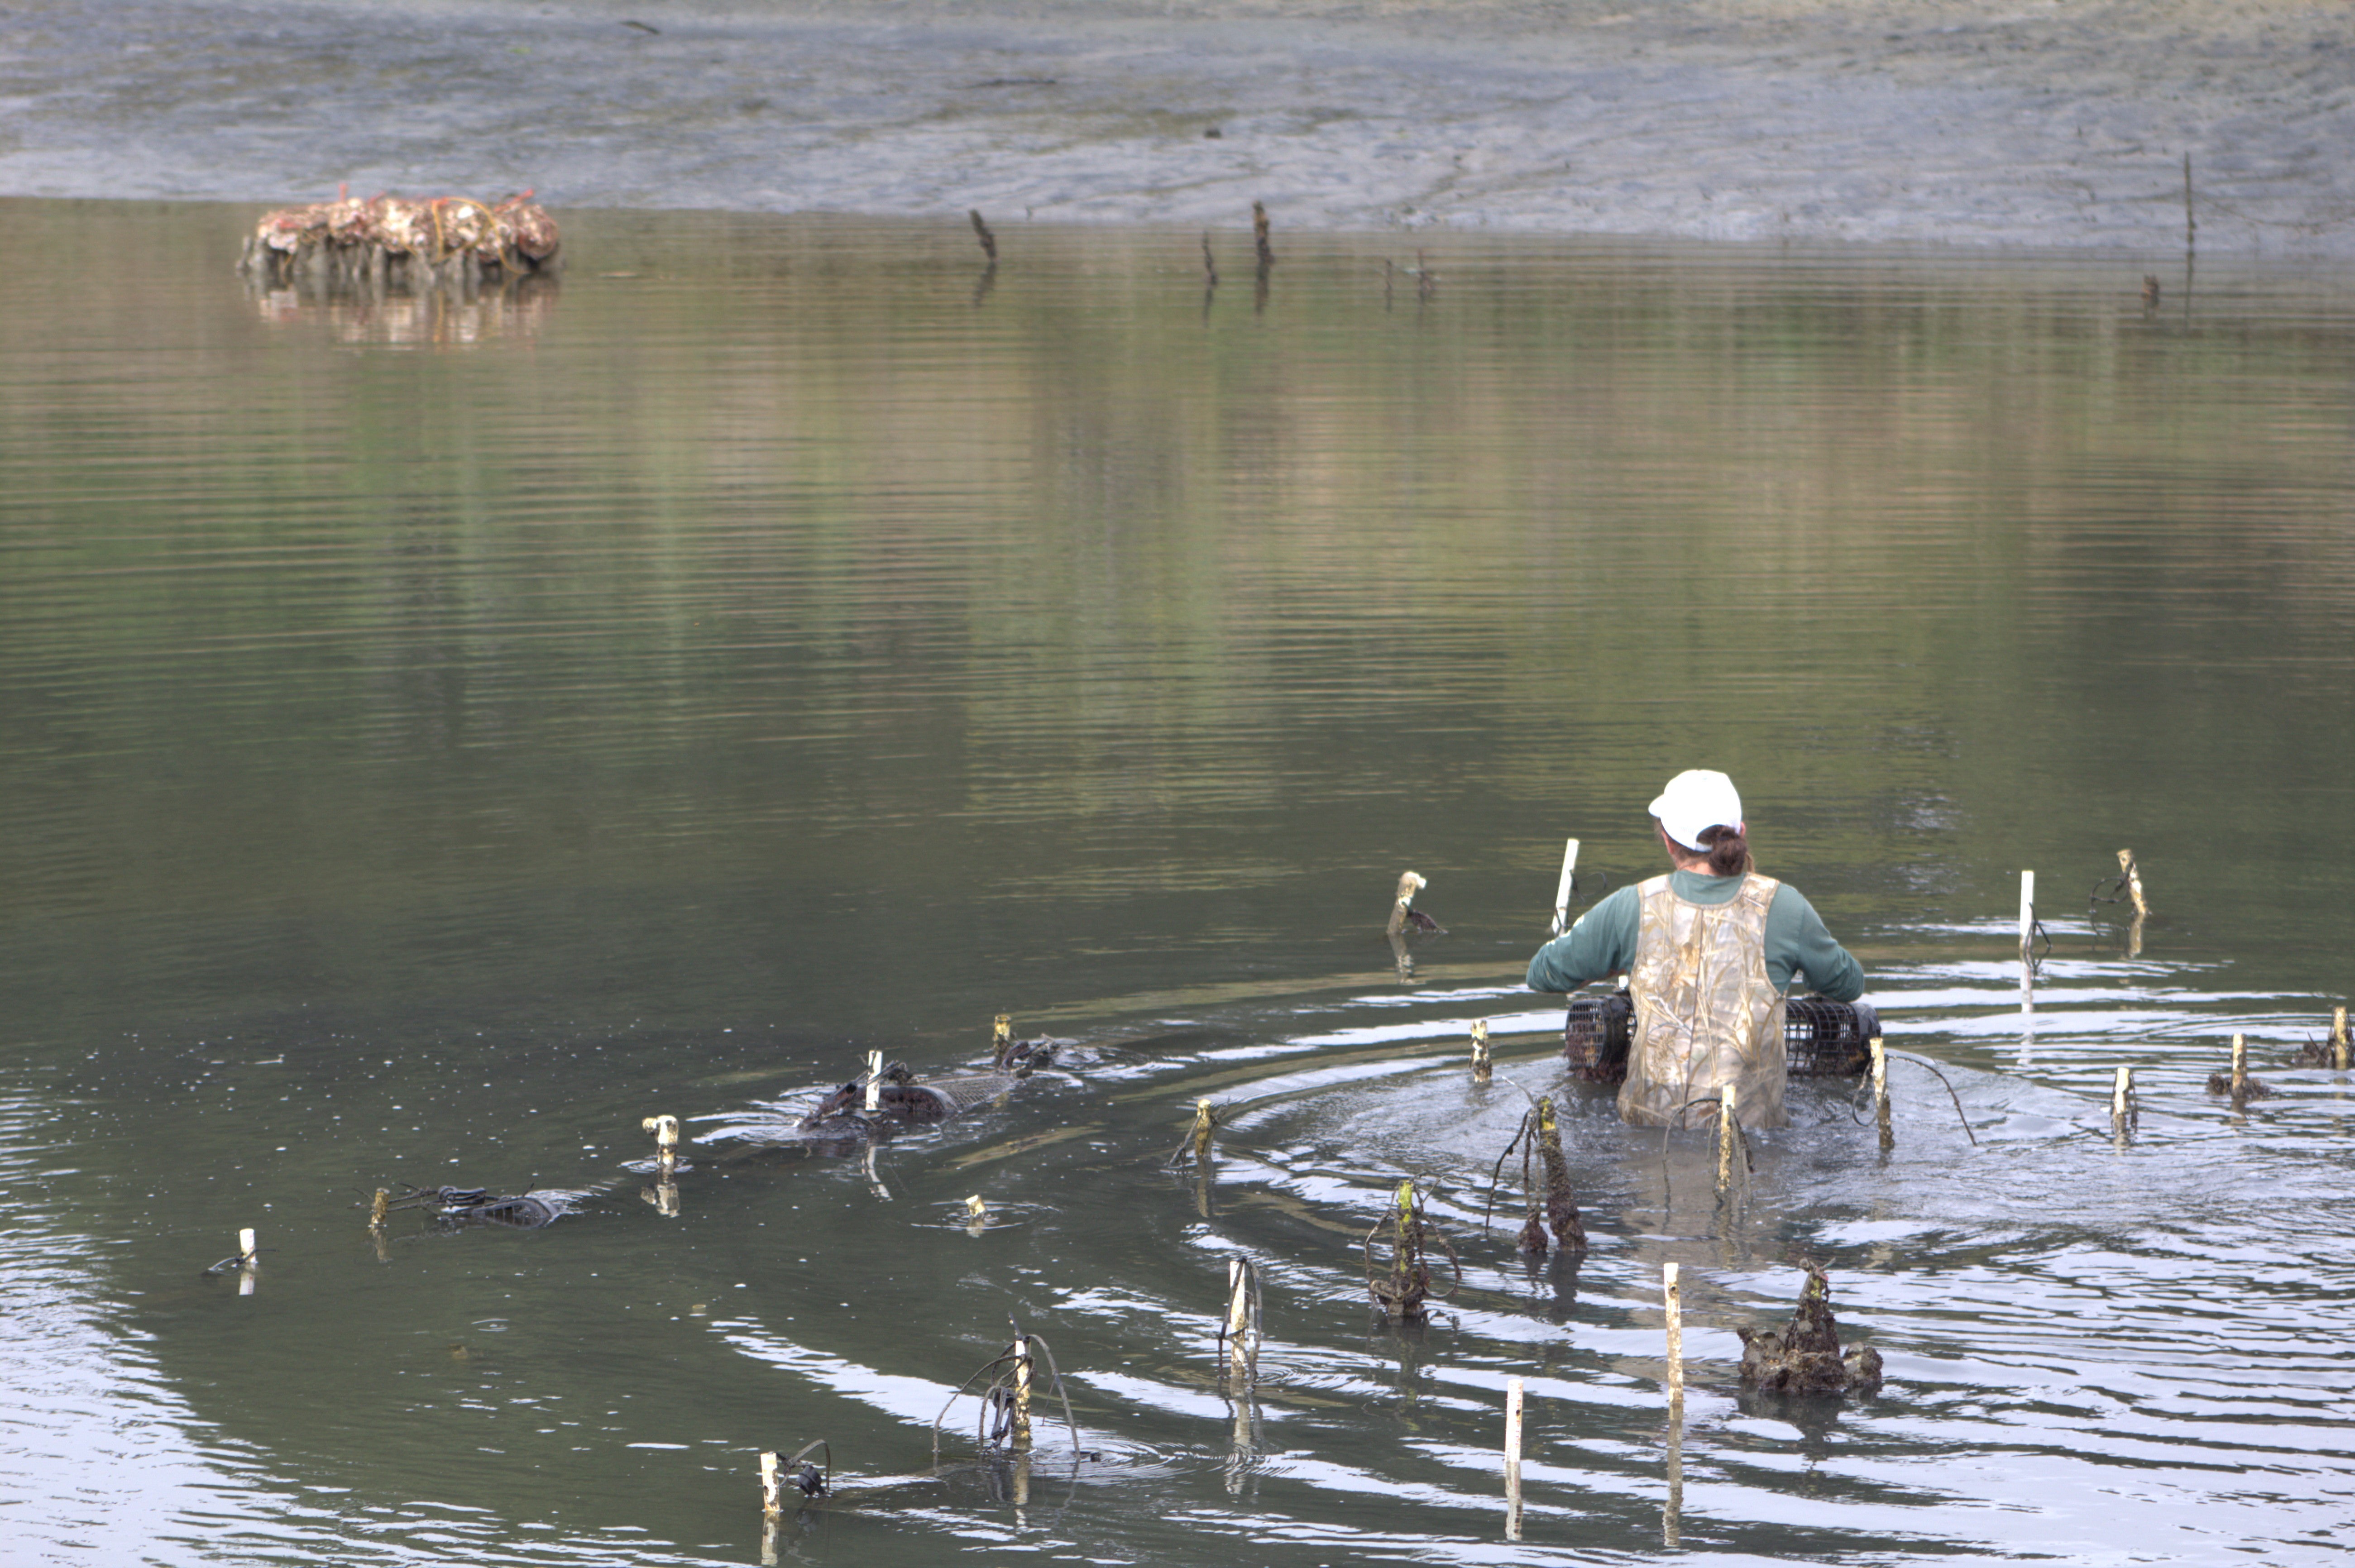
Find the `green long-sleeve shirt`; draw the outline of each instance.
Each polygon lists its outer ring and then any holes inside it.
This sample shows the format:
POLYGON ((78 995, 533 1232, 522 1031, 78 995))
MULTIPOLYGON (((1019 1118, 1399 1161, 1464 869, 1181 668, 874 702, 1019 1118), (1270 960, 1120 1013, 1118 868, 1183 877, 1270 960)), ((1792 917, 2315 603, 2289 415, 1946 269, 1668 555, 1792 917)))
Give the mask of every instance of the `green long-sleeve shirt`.
MULTIPOLYGON (((1530 990, 1561 993, 1630 968, 1635 961, 1640 922, 1639 884, 1615 890, 1578 919, 1568 931, 1540 949, 1529 964, 1526 981, 1530 990)), ((1764 939, 1768 977, 1777 990, 1788 991, 1796 973, 1803 973, 1811 989, 1835 1001, 1853 1001, 1864 992, 1862 966, 1831 936, 1807 899, 1785 883, 1775 893, 1765 922, 1764 939)), ((1677 870, 1670 872, 1672 891, 1692 903, 1709 905, 1729 902, 1738 891, 1743 879, 1677 870)))

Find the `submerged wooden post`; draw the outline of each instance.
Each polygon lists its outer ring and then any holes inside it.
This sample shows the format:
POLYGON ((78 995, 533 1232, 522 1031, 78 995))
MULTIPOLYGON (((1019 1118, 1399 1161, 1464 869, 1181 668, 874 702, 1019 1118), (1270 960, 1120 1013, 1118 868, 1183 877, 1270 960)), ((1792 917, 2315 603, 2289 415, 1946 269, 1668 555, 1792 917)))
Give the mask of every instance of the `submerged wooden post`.
POLYGON ((1875 1036, 1870 1041, 1870 1073, 1875 1104, 1880 1147, 1884 1152, 1893 1149, 1894 1141, 1887 1073, 1887 1060, 1882 1037, 1875 1036))
POLYGON ((239 1232, 239 1255, 238 1259, 240 1277, 239 1291, 240 1296, 251 1296, 254 1292, 258 1257, 257 1232, 250 1227, 239 1232))
POLYGON ((2247 1092, 2246 1054, 2244 1034, 2235 1031, 2232 1040, 2231 1076, 2231 1095, 2236 1105, 2245 1099, 2247 1092))
POLYGON ((775 1451, 762 1451, 759 1456, 763 1514, 773 1519, 783 1512, 782 1482, 780 1469, 780 1456, 775 1451))
POLYGON ((2131 848, 2121 848, 2116 853, 2126 891, 2137 917, 2147 916, 2150 912, 2147 901, 2137 861, 2131 848))
POLYGON ((1014 1342, 1015 1408, 1012 1431, 1012 1444, 1018 1450, 1029 1448, 1030 1444, 1029 1411, 1031 1397, 1033 1363, 1028 1335, 1018 1335, 1014 1342))
POLYGON ((1246 1383, 1252 1379, 1255 1367, 1258 1344, 1250 1305, 1255 1287, 1255 1272, 1248 1260, 1237 1256, 1230 1259, 1230 1292, 1225 1330, 1229 1373, 1239 1381, 1246 1383))
POLYGON ((666 1174, 673 1169, 677 1161, 679 1124, 676 1115, 663 1115, 643 1118, 641 1129, 655 1136, 657 1166, 661 1172, 666 1174))
POLYGON ((2350 1048, 2349 1010, 2346 1006, 2335 1008, 2330 1037, 2333 1054, 2333 1066, 2339 1071, 2347 1071, 2350 1066, 2350 1048))
POLYGON ((1567 839, 1553 910, 1551 934, 1558 936, 1568 927, 1567 912, 1573 889, 1575 869, 1581 841, 1574 837, 1567 839))
POLYGON ((1210 1099, 1204 1097, 1197 1101, 1195 1119, 1190 1133, 1194 1156, 1198 1161, 1208 1161, 1211 1156, 1212 1139, 1216 1120, 1210 1099))
POLYGON ((882 1052, 878 1050, 868 1051, 868 1062, 864 1099, 864 1110, 872 1113, 879 1108, 880 1076, 882 1070, 882 1052))
POLYGON ((1733 1151, 1737 1135, 1737 1093, 1735 1085, 1730 1083, 1721 1087, 1721 1093, 1717 1184, 1717 1192, 1721 1197, 1727 1193, 1732 1184, 1733 1151))
POLYGON ((1521 1507, 1521 1460, 1524 1429, 1525 1382, 1521 1377, 1508 1378, 1506 1393, 1506 1419, 1503 1462, 1508 1512, 1507 1533, 1508 1540, 1520 1539, 1521 1507))
POLYGON ((1672 1404, 1680 1404, 1683 1389, 1679 1266, 1673 1261, 1663 1265, 1668 1392, 1672 1404))
POLYGON ((1487 1020, 1474 1020, 1471 1025, 1472 1076, 1476 1083, 1485 1083, 1492 1081, 1493 1066, 1487 1020))
POLYGON ((2121 1064, 2115 1071, 2111 1110, 2114 1134, 2122 1137, 2131 1130, 2133 1082, 2132 1069, 2121 1064))

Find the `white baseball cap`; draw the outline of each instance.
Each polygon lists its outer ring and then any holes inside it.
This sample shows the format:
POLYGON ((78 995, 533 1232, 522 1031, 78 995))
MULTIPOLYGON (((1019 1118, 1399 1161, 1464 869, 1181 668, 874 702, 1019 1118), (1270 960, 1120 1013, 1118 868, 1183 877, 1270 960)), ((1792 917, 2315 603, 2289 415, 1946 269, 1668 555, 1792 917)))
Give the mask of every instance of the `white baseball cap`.
POLYGON ((1688 770, 1673 777, 1648 808, 1672 839, 1692 850, 1706 850, 1700 837, 1710 827, 1732 827, 1739 830, 1743 827, 1742 802, 1729 776, 1718 771, 1688 770))

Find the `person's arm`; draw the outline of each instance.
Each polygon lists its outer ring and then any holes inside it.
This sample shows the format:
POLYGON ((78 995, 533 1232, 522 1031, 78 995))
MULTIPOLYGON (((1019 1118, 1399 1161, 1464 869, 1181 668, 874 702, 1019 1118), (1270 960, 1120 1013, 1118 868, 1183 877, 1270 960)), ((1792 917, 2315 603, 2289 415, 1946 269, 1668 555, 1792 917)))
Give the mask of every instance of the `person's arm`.
POLYGON ((1529 963, 1525 982, 1531 990, 1563 994, 1632 966, 1641 913, 1636 887, 1632 885, 1615 891, 1582 914, 1567 932, 1541 947, 1529 963))
POLYGON ((1785 883, 1778 891, 1769 911, 1765 936, 1769 978, 1778 990, 1789 989, 1796 971, 1803 971, 1809 989, 1831 1000, 1852 1002, 1864 993, 1862 965, 1831 936, 1812 904, 1794 888, 1785 883))

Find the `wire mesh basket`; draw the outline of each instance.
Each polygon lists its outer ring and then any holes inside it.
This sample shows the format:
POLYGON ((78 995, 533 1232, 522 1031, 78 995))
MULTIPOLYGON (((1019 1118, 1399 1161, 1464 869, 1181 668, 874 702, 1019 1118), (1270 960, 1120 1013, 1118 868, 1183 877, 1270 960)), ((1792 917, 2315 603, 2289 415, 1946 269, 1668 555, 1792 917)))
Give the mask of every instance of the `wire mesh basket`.
POLYGON ((1789 998, 1785 1003, 1785 1033, 1788 1074, 1793 1077, 1850 1077, 1863 1074, 1870 1068, 1870 1041, 1881 1032, 1877 1015, 1870 1004, 1839 1002, 1812 997, 1789 998))
POLYGON ((1625 1077, 1632 1029, 1632 999, 1627 992, 1621 990, 1601 995, 1573 997, 1570 1003, 1564 1029, 1564 1056, 1573 1076, 1589 1082, 1619 1083, 1625 1077))
MULTIPOLYGON (((1857 1076, 1869 1070, 1870 1040, 1881 1031, 1876 1013, 1869 1005, 1809 997, 1787 999, 1784 1027, 1788 1076, 1807 1078, 1857 1076)), ((1617 1083, 1625 1080, 1632 1031, 1632 997, 1624 990, 1573 997, 1570 1002, 1564 1028, 1564 1058, 1573 1076, 1589 1082, 1617 1083)))

